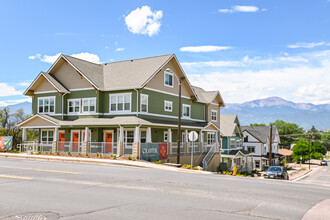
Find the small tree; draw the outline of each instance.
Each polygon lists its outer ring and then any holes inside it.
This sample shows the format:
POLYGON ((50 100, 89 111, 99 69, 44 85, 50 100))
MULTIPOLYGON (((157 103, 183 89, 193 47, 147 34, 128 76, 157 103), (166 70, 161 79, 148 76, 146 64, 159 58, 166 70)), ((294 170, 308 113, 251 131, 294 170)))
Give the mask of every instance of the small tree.
POLYGON ((295 146, 294 145, 292 157, 295 162, 299 162, 301 159, 302 157, 302 162, 304 162, 309 159, 308 156, 309 152, 308 151, 308 142, 304 140, 299 140, 295 146))

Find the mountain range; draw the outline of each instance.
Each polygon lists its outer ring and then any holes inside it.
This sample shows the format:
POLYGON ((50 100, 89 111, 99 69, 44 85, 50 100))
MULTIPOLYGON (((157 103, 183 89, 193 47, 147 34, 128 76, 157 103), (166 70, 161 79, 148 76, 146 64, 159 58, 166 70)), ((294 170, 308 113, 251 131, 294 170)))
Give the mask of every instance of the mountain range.
MULTIPOLYGON (((258 99, 240 104, 234 103, 226 103, 226 107, 221 109, 221 114, 237 114, 239 118, 241 125, 248 125, 254 123, 263 123, 268 124, 278 119, 298 124, 305 129, 310 129, 314 125, 319 130, 323 130, 330 129, 330 104, 324 104, 316 105, 309 103, 297 103, 285 100, 279 97, 272 97, 264 99, 258 99)), ((8 106, 11 110, 13 112, 20 108, 24 109, 25 114, 31 114, 32 107, 30 101, 8 106)))
POLYGON ((254 123, 263 123, 268 124, 278 119, 288 122, 295 123, 299 125, 305 129, 310 129, 313 125, 319 130, 325 130, 330 128, 330 104, 323 104, 317 105, 309 103, 297 103, 283 99, 279 97, 269 97, 271 98, 252 100, 254 101, 245 102, 241 104, 233 103, 226 103, 226 107, 221 109, 221 114, 237 114, 239 118, 241 125, 248 125, 254 123))

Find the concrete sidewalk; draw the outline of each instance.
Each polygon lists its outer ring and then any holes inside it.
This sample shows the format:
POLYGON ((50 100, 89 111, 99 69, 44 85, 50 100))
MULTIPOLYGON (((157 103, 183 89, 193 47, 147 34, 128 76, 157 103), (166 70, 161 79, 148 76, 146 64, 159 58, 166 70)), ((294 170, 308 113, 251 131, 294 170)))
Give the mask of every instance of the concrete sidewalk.
POLYGON ((120 165, 125 166, 129 166, 145 168, 149 168, 166 170, 173 171, 183 171, 195 173, 210 174, 213 172, 186 169, 174 167, 161 164, 157 164, 149 162, 141 161, 122 160, 106 159, 85 158, 77 157, 62 156, 48 155, 38 155, 22 153, 4 153, 0 152, 0 157, 22 158, 23 159, 33 159, 54 160, 60 161, 81 162, 90 163, 120 165))

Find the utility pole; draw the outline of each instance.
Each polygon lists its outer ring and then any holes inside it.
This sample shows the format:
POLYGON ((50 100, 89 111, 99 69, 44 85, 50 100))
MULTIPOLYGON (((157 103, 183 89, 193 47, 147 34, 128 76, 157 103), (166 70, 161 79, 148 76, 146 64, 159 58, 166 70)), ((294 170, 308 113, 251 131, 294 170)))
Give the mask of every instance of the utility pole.
POLYGON ((269 154, 269 166, 273 165, 272 164, 272 138, 273 140, 272 136, 273 138, 272 133, 272 124, 270 127, 270 139, 269 154))
POLYGON ((177 164, 180 164, 180 152, 181 136, 181 85, 184 78, 182 77, 180 77, 179 80, 179 99, 178 116, 178 130, 177 147, 177 164))

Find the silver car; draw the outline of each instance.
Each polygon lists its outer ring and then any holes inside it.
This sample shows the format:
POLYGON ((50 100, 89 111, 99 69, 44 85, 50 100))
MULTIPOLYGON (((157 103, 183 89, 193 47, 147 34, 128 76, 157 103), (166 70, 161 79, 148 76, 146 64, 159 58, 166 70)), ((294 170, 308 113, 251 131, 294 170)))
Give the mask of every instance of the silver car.
POLYGON ((321 166, 327 166, 328 165, 326 160, 321 160, 320 165, 321 166))

